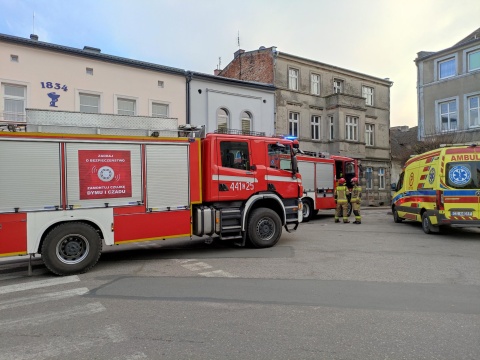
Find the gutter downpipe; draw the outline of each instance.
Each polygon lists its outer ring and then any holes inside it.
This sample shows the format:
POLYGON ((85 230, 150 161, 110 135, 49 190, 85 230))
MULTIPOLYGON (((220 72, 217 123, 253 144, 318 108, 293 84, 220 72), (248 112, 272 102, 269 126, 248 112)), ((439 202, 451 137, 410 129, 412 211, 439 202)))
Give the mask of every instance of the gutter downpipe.
POLYGON ((193 75, 191 71, 187 71, 186 74, 186 120, 186 124, 191 124, 191 120, 190 107, 191 109, 190 102, 190 84, 193 75))

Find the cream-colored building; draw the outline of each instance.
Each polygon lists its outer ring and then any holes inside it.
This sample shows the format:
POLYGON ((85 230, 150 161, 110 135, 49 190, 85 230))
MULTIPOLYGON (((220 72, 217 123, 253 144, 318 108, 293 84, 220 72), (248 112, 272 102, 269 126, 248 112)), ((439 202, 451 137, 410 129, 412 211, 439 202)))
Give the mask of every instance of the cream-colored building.
POLYGON ((449 48, 435 52, 420 51, 415 60, 417 68, 418 132, 419 139, 440 134, 444 137, 449 134, 453 142, 467 142, 480 140, 480 28, 449 48))
POLYGON ((320 152, 350 157, 358 159, 361 164, 361 181, 365 191, 364 205, 381 205, 390 203, 390 171, 391 167, 389 134, 390 120, 390 87, 394 84, 388 79, 384 79, 278 51, 275 47, 262 48, 246 52, 242 50, 236 52, 233 60, 217 75, 231 78, 272 84, 276 87, 275 122, 275 130, 278 135, 288 135, 298 137, 302 150, 316 153, 320 152))
POLYGON ((0 34, 0 77, 2 101, 0 103, 0 126, 12 122, 26 122, 25 108, 95 113, 118 114, 132 116, 147 116, 177 118, 179 125, 186 123, 186 83, 184 70, 103 54, 99 48, 86 47, 79 49, 42 42, 34 34, 28 39, 8 35, 0 34))

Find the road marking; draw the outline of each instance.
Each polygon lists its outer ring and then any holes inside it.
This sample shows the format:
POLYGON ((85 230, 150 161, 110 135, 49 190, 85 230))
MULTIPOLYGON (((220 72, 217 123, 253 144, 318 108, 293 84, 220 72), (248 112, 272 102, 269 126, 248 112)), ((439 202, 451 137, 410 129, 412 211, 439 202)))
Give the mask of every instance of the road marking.
POLYGON ((68 297, 79 296, 85 294, 90 290, 87 288, 78 288, 76 289, 64 291, 49 293, 37 295, 30 297, 26 297, 4 301, 0 301, 0 310, 10 309, 12 308, 40 303, 68 298, 68 297))
POLYGON ((51 323, 61 320, 65 320, 75 316, 95 314, 103 311, 107 309, 100 303, 96 302, 85 305, 72 307, 67 310, 52 312, 48 312, 32 316, 29 316, 17 319, 0 321, 0 331, 16 329, 51 323))
POLYGON ((232 278, 236 278, 237 276, 222 270, 217 270, 213 271, 200 273, 198 274, 200 275, 208 277, 223 277, 232 278))
MULTIPOLYGON (((7 349, 2 349, 1 360, 31 360, 50 359, 55 357, 68 358, 68 354, 75 352, 85 353, 86 350, 96 347, 104 346, 110 343, 116 343, 127 340, 127 336, 123 332, 118 324, 113 324, 97 330, 91 329, 81 333, 69 334, 63 337, 59 337, 52 340, 46 338, 37 344, 32 344, 30 339, 28 346, 22 345, 7 349), (74 335, 74 341, 71 339, 74 335)), ((145 354, 141 353, 137 353, 131 356, 137 356, 124 358, 133 360, 146 358, 145 354), (143 354, 145 357, 138 357, 143 354)))
MULTIPOLYGON (((27 272, 25 271, 23 271, 21 272, 25 274, 23 275, 12 275, 2 276, 0 277, 0 281, 10 280, 15 279, 24 278, 28 278, 27 272)), ((49 271, 45 270, 41 270, 39 271, 33 271, 32 275, 35 276, 45 274, 49 271)), ((15 272, 15 274, 19 273, 20 272, 15 272)))
POLYGON ((135 360, 144 359, 148 358, 147 355, 142 352, 140 352, 130 355, 128 355, 116 357, 110 360, 135 360))
POLYGON ((14 292, 27 290, 57 285, 75 282, 80 281, 79 277, 75 275, 74 276, 70 276, 52 279, 35 281, 19 284, 4 286, 0 287, 0 295, 14 292))
POLYGON ((199 261, 196 259, 175 259, 176 262, 182 264, 187 263, 193 261, 199 261))
POLYGON ((196 262, 198 263, 188 264, 183 264, 182 266, 192 271, 198 271, 212 268, 212 266, 204 262, 196 262))

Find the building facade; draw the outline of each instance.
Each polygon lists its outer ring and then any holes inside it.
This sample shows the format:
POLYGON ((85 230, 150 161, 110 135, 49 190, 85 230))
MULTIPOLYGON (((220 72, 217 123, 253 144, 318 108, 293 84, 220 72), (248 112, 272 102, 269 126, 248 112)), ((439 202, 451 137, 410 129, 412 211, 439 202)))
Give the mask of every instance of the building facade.
POLYGON ((434 136, 450 134, 452 142, 459 143, 480 140, 480 28, 449 48, 435 52, 420 51, 415 60, 417 68, 418 133, 419 140, 434 136))
MULTIPOLYGON (((0 85, 2 99, 0 103, 0 131, 13 124, 28 123, 27 114, 35 114, 24 109, 34 109, 97 114, 112 114, 131 117, 132 122, 150 126, 153 122, 149 118, 158 118, 158 124, 166 124, 161 120, 167 118, 176 119, 178 125, 189 124, 205 127, 206 133, 216 130, 220 118, 225 127, 263 133, 271 136, 274 132, 274 104, 275 90, 273 85, 230 79, 104 54, 99 49, 85 46, 83 50, 39 41, 37 36, 33 35, 28 39, 0 34, 0 85)), ((112 119, 102 115, 99 119, 112 119)), ((69 119, 79 118, 71 115, 69 119)), ((121 123, 127 122, 123 117, 121 123)))
POLYGON ((229 130, 237 130, 242 133, 260 133, 269 136, 274 135, 274 111, 275 89, 273 85, 243 81, 194 72, 188 72, 187 76, 188 98, 188 116, 192 125, 204 124, 207 132, 213 132, 218 129, 229 130))
POLYGON ((389 138, 390 116, 390 88, 393 83, 389 80, 375 77, 277 51, 275 47, 267 48, 263 47, 257 50, 246 52, 242 49, 236 52, 233 60, 217 75, 225 77, 273 84, 276 88, 275 105, 275 134, 294 136, 299 139, 302 150, 315 153, 326 153, 351 157, 358 159, 361 166, 361 181, 365 191, 364 205, 382 205, 390 202, 390 147, 389 138))

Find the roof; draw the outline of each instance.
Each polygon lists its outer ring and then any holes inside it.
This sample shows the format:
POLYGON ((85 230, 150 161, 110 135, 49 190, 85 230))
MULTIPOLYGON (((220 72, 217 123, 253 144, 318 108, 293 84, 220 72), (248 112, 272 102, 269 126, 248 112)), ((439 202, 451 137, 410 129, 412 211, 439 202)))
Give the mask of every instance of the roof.
POLYGON ((477 42, 480 43, 480 28, 479 28, 473 32, 463 39, 452 46, 448 48, 435 52, 425 51, 421 51, 417 53, 417 58, 413 61, 417 62, 422 61, 440 54, 447 53, 462 47, 466 45, 472 44, 477 42))
POLYGON ((83 57, 96 60, 144 69, 178 75, 185 76, 185 70, 141 61, 134 60, 116 56, 100 53, 99 49, 86 46, 84 49, 80 49, 48 43, 36 40, 28 39, 4 34, 0 34, 0 42, 5 42, 51 51, 57 52, 69 55, 83 57))
POLYGON ((391 151, 392 159, 401 159, 405 154, 407 152, 411 153, 413 149, 412 150, 412 145, 416 144, 418 137, 418 126, 410 128, 406 127, 395 127, 390 129, 391 151))
POLYGON ((226 78, 226 77, 208 74, 191 71, 188 71, 186 75, 193 79, 200 79, 208 81, 224 83, 228 83, 230 85, 235 85, 254 88, 262 90, 275 91, 276 87, 272 84, 263 83, 259 82, 248 81, 231 78, 226 78))

